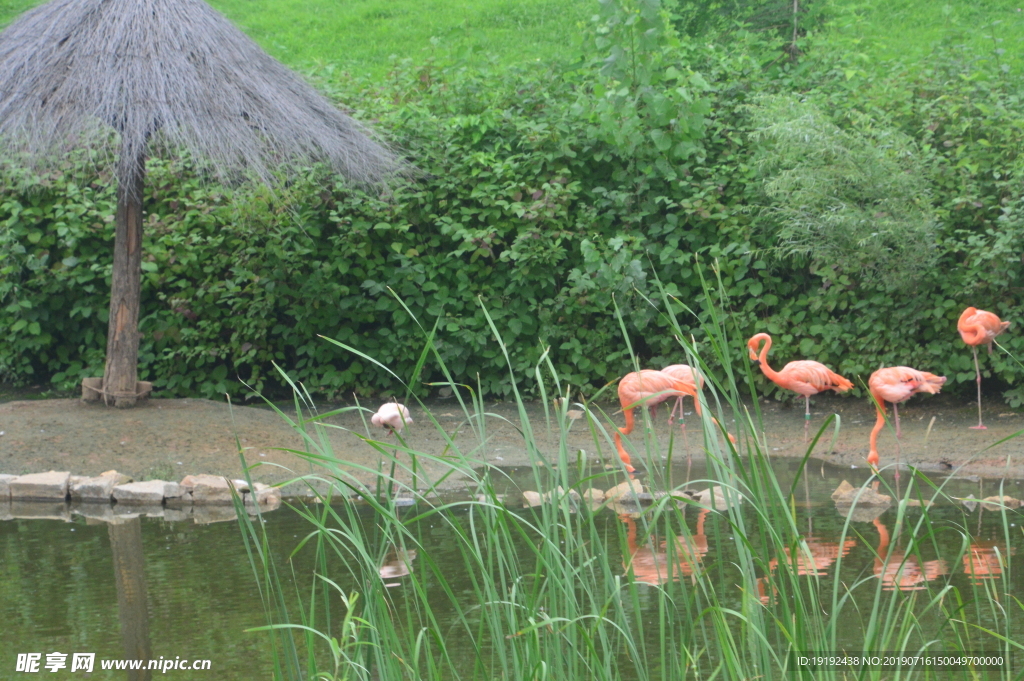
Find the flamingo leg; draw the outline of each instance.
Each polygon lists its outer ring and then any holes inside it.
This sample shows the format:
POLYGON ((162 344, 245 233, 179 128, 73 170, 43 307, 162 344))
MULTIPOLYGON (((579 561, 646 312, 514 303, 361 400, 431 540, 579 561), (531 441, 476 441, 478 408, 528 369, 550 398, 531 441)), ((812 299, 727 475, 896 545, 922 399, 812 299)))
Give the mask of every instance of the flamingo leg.
POLYGON ((897 441, 901 436, 900 425, 900 421, 898 413, 898 405, 894 401, 893 405, 894 411, 894 416, 897 441))
MULTIPOLYGON (((899 498, 898 489, 899 491, 900 473, 901 445, 900 441, 897 435, 896 450, 896 463, 894 475, 895 480, 897 487, 897 498, 899 498)), ((896 406, 894 402, 894 411, 896 406)))
POLYGON ((807 442, 809 438, 809 424, 811 417, 809 406, 809 395, 805 395, 805 434, 804 441, 807 442))
POLYGON ((670 426, 677 422, 681 425, 681 432, 685 432, 684 412, 684 408, 683 404, 684 396, 679 396, 676 400, 675 404, 670 414, 669 421, 670 426), (675 420, 677 411, 678 411, 678 421, 675 420))
POLYGON ((979 425, 970 427, 970 429, 976 429, 983 430, 988 428, 982 423, 981 392, 981 383, 980 368, 978 358, 977 346, 972 347, 976 372, 977 394, 979 421, 979 425))

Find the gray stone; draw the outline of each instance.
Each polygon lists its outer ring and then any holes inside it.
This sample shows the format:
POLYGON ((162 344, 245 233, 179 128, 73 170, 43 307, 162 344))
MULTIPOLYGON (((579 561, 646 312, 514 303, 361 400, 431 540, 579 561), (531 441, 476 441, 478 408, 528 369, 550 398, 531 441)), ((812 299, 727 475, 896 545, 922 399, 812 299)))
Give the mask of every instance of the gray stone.
POLYGON ((181 492, 178 483, 155 480, 131 483, 116 486, 113 491, 113 497, 120 504, 143 504, 161 506, 166 497, 181 497, 181 492))
POLYGON ((485 505, 497 503, 498 504, 505 504, 506 500, 506 494, 474 494, 473 497, 479 504, 485 504, 485 505))
POLYGON ((676 507, 685 511, 688 505, 687 501, 695 501, 699 498, 700 494, 690 490, 675 490, 671 491, 657 491, 650 493, 655 502, 660 502, 665 499, 669 499, 676 507))
POLYGON ((845 500, 849 499, 856 489, 847 480, 843 480, 831 494, 831 499, 836 502, 845 502, 845 500))
POLYGON ((102 400, 103 377, 85 377, 82 382, 82 400, 86 402, 94 402, 102 400))
POLYGON ((9 520, 13 518, 11 511, 11 503, 9 499, 0 498, 0 521, 9 520))
POLYGON ((281 499, 280 490, 275 488, 272 490, 267 490, 266 494, 262 497, 258 498, 258 502, 261 512, 272 511, 278 509, 281 504, 281 499))
POLYGON ((220 476, 201 474, 186 476, 180 484, 185 495, 190 494, 194 505, 224 504, 229 505, 233 503, 231 489, 227 478, 220 476))
POLYGON ((619 500, 624 497, 632 498, 637 494, 643 492, 643 487, 641 481, 634 479, 630 479, 611 488, 605 493, 605 500, 610 502, 619 500))
POLYGON ((727 498, 726 493, 721 487, 711 487, 700 492, 696 500, 699 505, 708 509, 721 511, 729 508, 731 503, 741 503, 743 499, 742 495, 735 491, 730 491, 727 498))
POLYGON ((542 502, 542 498, 541 494, 535 491, 523 491, 523 507, 525 508, 541 506, 542 502))
POLYGON ((1012 497, 1006 496, 990 496, 981 501, 981 507, 987 511, 1001 511, 1004 507, 1007 509, 1018 509, 1021 505, 1021 501, 1012 497))
POLYGON ((165 506, 168 508, 182 509, 183 508, 190 508, 193 504, 191 494, 184 491, 185 490, 179 486, 180 497, 169 497, 165 498, 165 506))
POLYGON ((547 492, 543 496, 544 503, 559 503, 563 498, 567 497, 570 504, 573 508, 577 508, 582 499, 579 493, 574 489, 566 490, 558 485, 555 490, 547 492))
POLYGON ((10 485, 9 486, 10 481, 15 479, 18 476, 4 474, 0 476, 0 503, 10 500, 11 496, 10 485))
POLYGON ((605 501, 605 507, 618 516, 626 516, 634 518, 639 518, 643 512, 642 506, 633 499, 628 497, 623 496, 611 502, 605 501))
POLYGON ((51 471, 44 473, 32 474, 20 476, 8 482, 12 500, 58 500, 63 501, 68 496, 68 484, 70 477, 70 472, 62 472, 51 471))
POLYGON ((832 500, 836 502, 837 506, 841 504, 843 505, 856 504, 857 506, 888 507, 891 503, 891 496, 880 494, 870 487, 860 488, 854 487, 844 479, 831 496, 832 500))
POLYGON ((97 477, 86 478, 80 482, 71 486, 70 493, 73 500, 90 502, 109 503, 112 497, 114 487, 128 483, 133 480, 128 476, 111 469, 102 473, 97 477))
POLYGON ((269 486, 265 484, 256 482, 254 483, 255 493, 247 493, 244 498, 247 506, 252 507, 254 503, 259 505, 261 511, 269 510, 273 510, 279 507, 281 502, 281 492, 280 488, 269 486))

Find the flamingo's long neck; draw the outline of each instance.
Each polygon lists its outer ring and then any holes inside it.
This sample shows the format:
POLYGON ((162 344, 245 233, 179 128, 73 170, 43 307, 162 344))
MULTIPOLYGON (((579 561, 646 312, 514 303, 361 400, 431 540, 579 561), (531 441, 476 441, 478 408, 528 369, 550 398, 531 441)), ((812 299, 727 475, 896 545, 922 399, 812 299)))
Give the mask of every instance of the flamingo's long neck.
POLYGON ((969 325, 964 327, 961 332, 965 343, 974 346, 982 344, 984 342, 987 335, 985 328, 980 325, 969 325))
POLYGON ((876 403, 876 410, 877 416, 875 425, 872 430, 870 438, 870 445, 868 459, 868 463, 873 466, 877 467, 879 460, 877 449, 877 440, 878 436, 885 424, 885 416, 884 412, 885 406, 884 399, 877 392, 871 392, 872 396, 876 403))
POLYGON ((767 360, 767 356, 772 344, 772 340, 770 336, 766 336, 764 340, 764 344, 759 354, 758 359, 760 368, 765 376, 777 384, 779 377, 778 373, 769 366, 767 360))
POLYGON ((623 463, 626 471, 631 473, 635 471, 635 469, 631 463, 631 458, 629 454, 623 447, 621 434, 615 432, 614 437, 615 445, 621 460, 623 463))

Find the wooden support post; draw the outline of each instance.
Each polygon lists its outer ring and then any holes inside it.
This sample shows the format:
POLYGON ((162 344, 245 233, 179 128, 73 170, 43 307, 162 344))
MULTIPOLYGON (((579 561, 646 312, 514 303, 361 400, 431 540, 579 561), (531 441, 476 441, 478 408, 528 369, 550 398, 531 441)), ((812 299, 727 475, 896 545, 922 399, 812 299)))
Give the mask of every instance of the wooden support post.
POLYGON ((145 165, 143 157, 134 164, 122 164, 117 193, 117 208, 115 222, 115 237, 106 363, 103 380, 103 397, 106 404, 121 408, 134 407, 137 397, 136 389, 139 340, 138 326, 141 289, 142 232, 142 202, 145 165))

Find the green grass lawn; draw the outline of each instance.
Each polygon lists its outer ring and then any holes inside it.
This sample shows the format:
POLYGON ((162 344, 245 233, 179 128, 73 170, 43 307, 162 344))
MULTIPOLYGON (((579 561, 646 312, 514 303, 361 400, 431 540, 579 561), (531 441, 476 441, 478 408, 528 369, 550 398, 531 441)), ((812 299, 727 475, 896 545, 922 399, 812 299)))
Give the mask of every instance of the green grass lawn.
MULTIPOLYGON (((421 58, 432 52, 440 57, 469 57, 468 61, 485 61, 492 54, 502 63, 544 62, 559 56, 573 58, 578 54, 585 26, 598 10, 597 0, 214 0, 210 2, 277 59, 295 68, 331 62, 356 72, 379 76, 385 73, 391 56, 421 58)), ((0 0, 0 25, 5 25, 26 8, 39 4, 37 0, 0 0)))
POLYGON ((976 52, 994 55, 994 49, 1001 48, 1006 51, 999 59, 1018 70, 1024 63, 1024 0, 858 0, 832 0, 826 14, 829 19, 827 36, 853 52, 864 54, 872 61, 898 60, 910 65, 917 64, 926 65, 929 54, 935 45, 946 42, 952 45, 964 45, 976 52))
MULTIPOLYGON (((586 25, 598 10, 597 0, 295 0, 212 0, 211 4, 226 15, 277 59, 293 67, 302 68, 331 62, 354 73, 379 77, 386 73, 391 55, 420 59, 430 54, 444 58, 462 58, 471 63, 481 63, 492 56, 504 64, 520 64, 561 58, 572 61, 578 56, 586 25)), ((865 55, 870 63, 894 59, 926 65, 929 52, 939 41, 952 41, 990 54, 997 46, 1007 51, 1000 59, 1016 67, 1024 64, 1024 0, 830 0, 824 14, 828 21, 827 36, 847 50, 865 55)), ((0 0, 0 26, 5 25, 22 11, 37 4, 39 0, 0 0)))

